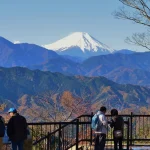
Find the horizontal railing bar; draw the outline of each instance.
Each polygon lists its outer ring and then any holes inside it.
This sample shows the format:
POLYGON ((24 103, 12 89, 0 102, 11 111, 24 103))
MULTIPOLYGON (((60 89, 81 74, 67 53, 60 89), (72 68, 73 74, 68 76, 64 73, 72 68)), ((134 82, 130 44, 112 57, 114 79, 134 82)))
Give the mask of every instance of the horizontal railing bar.
POLYGON ((140 140, 145 141, 150 141, 150 139, 132 139, 132 141, 142 141, 140 140))
POLYGON ((49 135, 45 136, 36 141, 31 144, 34 145, 35 145, 48 137, 48 136, 49 135))

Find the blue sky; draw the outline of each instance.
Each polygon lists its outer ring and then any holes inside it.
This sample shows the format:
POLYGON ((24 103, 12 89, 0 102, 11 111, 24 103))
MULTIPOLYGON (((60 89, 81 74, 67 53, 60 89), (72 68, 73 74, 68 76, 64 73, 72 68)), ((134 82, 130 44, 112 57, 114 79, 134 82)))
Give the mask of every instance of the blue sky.
POLYGON ((101 42, 115 49, 122 49, 126 48, 138 51, 146 50, 139 47, 130 45, 124 42, 125 38, 132 35, 132 33, 145 31, 144 27, 127 21, 115 19, 112 13, 119 8, 122 4, 117 0, 23 0, 25 1, 17 0, 12 1, 8 0, 0 0, 0 35, 6 38, 11 41, 16 41, 32 43, 36 44, 41 45, 49 44, 66 36, 74 32, 87 32, 101 42))

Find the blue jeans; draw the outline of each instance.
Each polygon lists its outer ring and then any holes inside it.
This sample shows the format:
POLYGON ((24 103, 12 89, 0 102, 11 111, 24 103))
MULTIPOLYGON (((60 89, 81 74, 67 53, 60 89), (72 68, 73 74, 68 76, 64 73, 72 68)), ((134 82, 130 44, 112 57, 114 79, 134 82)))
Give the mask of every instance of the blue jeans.
POLYGON ((12 150, 19 150, 23 150, 23 147, 24 141, 13 142, 12 140, 12 150), (18 148, 19 149, 17 149, 17 148, 18 148))

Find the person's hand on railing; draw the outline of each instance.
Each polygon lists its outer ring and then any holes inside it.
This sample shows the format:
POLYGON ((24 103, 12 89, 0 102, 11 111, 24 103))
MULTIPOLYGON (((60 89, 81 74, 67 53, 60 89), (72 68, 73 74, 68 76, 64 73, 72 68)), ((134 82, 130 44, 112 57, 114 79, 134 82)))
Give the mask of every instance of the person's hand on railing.
POLYGON ((108 123, 110 128, 113 128, 114 126, 115 121, 114 121, 112 117, 110 121, 108 121, 108 123))

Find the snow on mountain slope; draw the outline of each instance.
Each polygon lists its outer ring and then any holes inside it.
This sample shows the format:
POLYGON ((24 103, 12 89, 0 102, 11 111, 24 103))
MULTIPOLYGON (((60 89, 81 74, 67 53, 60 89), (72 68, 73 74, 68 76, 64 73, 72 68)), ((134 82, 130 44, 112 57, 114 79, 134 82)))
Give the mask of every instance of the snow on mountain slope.
POLYGON ((82 55, 84 55, 83 53, 88 53, 89 57, 91 55, 92 57, 92 53, 96 54, 97 52, 98 56, 101 52, 103 54, 108 53, 112 53, 114 50, 106 45, 100 42, 91 36, 87 33, 83 32, 75 32, 70 35, 51 44, 45 45, 44 47, 48 49, 50 49, 63 54, 69 54, 69 50, 73 55, 75 55, 75 50, 76 48, 76 52, 79 53, 79 48, 81 52, 82 51, 82 55), (72 53, 73 49, 74 48, 75 48, 73 53, 72 53), (63 53, 66 51, 68 53, 63 53))

